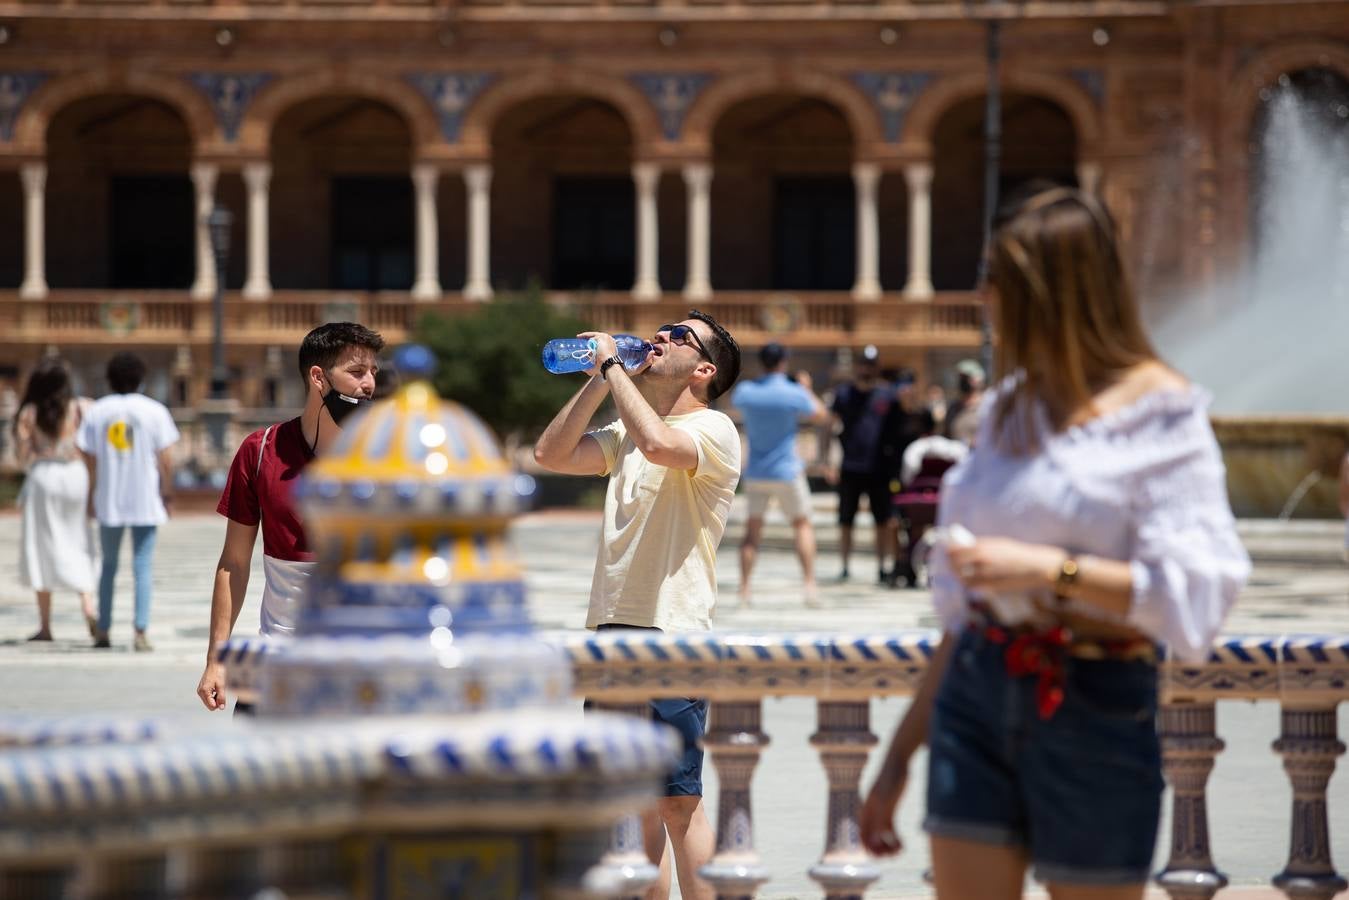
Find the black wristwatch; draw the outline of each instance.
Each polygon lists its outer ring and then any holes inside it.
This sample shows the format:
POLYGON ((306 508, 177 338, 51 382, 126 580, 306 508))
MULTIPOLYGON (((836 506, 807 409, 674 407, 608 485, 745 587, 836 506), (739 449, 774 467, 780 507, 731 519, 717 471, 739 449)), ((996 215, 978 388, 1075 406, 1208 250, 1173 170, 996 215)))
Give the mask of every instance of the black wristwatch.
POLYGON ((609 368, 615 365, 622 365, 622 360, 618 355, 614 355, 605 360, 600 367, 600 372, 602 379, 607 380, 607 372, 609 368))

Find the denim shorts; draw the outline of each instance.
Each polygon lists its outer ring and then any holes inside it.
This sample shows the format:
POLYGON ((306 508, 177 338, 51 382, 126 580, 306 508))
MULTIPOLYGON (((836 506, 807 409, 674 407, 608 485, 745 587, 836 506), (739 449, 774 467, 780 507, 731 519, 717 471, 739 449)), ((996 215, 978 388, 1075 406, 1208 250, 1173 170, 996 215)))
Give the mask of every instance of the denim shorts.
POLYGON ((1155 665, 1145 661, 1065 659, 1063 703, 1048 720, 1037 712, 1036 676, 1010 677, 1003 648, 972 628, 961 633, 935 700, 930 725, 926 832, 941 837, 1025 848, 1037 880, 1048 883, 1107 886, 1145 883, 1148 879, 1157 836, 1163 784, 1159 742, 1156 732, 1157 678, 1155 665))
MULTIPOLYGON (((681 734, 683 746, 681 758, 667 775, 664 796, 703 796, 702 774, 704 755, 700 742, 706 730, 709 702, 704 698, 662 698, 648 701, 652 721, 669 725, 681 734)), ((630 630, 655 631, 659 629, 619 624, 600 624, 596 631, 630 630)), ((584 706, 588 709, 593 707, 592 701, 586 700, 584 706)))

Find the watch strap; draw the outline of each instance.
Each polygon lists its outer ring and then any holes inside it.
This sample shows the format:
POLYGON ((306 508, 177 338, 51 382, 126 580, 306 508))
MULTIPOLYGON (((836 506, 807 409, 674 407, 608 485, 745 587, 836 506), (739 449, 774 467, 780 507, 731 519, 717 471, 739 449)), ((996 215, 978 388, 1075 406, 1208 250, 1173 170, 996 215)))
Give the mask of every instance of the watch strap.
POLYGON ((1070 554, 1062 563, 1055 582, 1055 592, 1061 598, 1066 598, 1078 579, 1080 568, 1078 559, 1070 554))
POLYGON ((622 365, 622 360, 618 355, 614 355, 605 360, 600 367, 600 374, 603 380, 607 380, 607 372, 613 365, 622 365))

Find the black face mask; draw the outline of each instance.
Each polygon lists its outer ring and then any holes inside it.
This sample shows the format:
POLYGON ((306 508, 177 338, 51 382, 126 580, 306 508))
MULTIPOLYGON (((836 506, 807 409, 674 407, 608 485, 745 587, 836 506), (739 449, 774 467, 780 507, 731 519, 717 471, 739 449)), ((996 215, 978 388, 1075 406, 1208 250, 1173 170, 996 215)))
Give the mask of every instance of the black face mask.
POLYGON ((340 426, 347 417, 369 401, 363 398, 348 396, 337 391, 330 381, 330 390, 323 396, 323 405, 328 411, 334 423, 340 426))

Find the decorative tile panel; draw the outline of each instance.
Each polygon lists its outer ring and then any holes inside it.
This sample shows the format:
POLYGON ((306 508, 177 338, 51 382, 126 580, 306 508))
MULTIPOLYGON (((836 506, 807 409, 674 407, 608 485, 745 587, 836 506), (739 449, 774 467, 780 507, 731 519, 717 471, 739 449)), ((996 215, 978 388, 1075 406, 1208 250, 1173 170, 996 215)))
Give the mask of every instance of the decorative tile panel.
POLYGON ((687 112, 702 91, 713 81, 715 76, 707 73, 634 73, 629 78, 640 89, 657 110, 660 116, 664 138, 669 141, 677 141, 681 135, 683 123, 687 112))
POLYGON ((932 72, 856 72, 851 75, 852 81, 871 98, 882 121, 886 141, 893 143, 900 139, 906 117, 914 102, 933 78, 932 72))
POLYGON ((0 141, 8 142, 13 140, 14 127, 20 112, 31 94, 49 77, 47 73, 39 72, 0 72, 0 141))
POLYGON ((405 79, 423 94, 435 110, 443 138, 451 144, 459 141, 464 114, 475 99, 495 78, 494 74, 469 72, 419 72, 406 74, 405 79))
POLYGON ((1105 75, 1100 69, 1073 69, 1068 72, 1069 76, 1091 96, 1095 104, 1099 107, 1104 103, 1105 93, 1105 75))
POLYGON ((271 73, 261 72, 246 73, 224 72, 194 72, 187 76, 188 80, 209 98, 221 130, 227 142, 233 143, 236 139, 246 111, 258 91, 274 77, 271 73))

